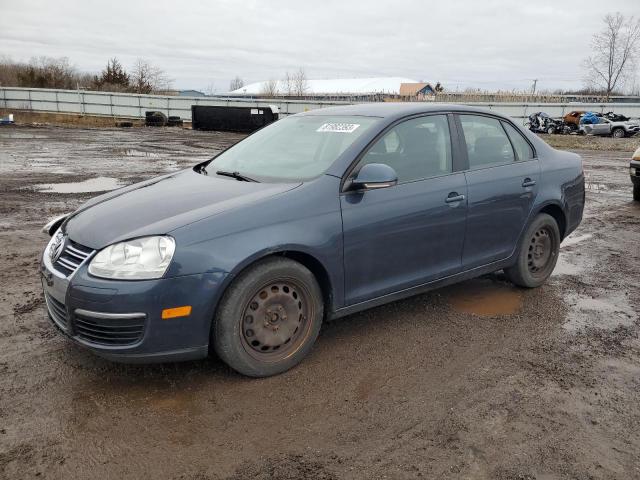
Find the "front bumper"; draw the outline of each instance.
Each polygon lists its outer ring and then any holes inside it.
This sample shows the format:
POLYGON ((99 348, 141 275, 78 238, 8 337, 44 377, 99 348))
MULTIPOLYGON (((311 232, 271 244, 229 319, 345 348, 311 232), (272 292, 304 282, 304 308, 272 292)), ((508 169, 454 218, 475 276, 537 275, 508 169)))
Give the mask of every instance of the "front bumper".
POLYGON ((207 356, 211 323, 226 274, 225 272, 213 272, 162 279, 135 281, 119 281, 95 278, 87 273, 88 258, 69 278, 53 269, 45 249, 40 269, 48 316, 59 330, 78 344, 101 356, 117 361, 141 363, 195 359, 207 356), (191 315, 184 317, 162 319, 162 309, 191 305, 191 315))
POLYGON ((630 163, 630 177, 632 182, 634 186, 640 186, 640 160, 632 160, 630 163))

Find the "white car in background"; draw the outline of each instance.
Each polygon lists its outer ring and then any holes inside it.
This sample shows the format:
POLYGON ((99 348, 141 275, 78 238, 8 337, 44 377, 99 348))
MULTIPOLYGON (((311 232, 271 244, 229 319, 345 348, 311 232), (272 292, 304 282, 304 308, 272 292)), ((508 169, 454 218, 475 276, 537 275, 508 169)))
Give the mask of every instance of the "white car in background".
POLYGON ((579 131, 584 134, 590 135, 607 136, 611 136, 615 138, 621 138, 633 136, 640 132, 640 124, 638 120, 622 121, 613 121, 600 116, 598 124, 579 124, 579 131))

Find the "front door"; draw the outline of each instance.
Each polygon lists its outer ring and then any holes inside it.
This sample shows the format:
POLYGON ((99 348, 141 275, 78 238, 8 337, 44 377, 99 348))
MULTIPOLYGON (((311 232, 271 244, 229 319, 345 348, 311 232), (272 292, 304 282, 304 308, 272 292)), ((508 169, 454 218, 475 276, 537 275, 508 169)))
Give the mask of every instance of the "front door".
POLYGON ((398 184, 389 188, 344 193, 341 197, 343 221, 345 288, 347 306, 428 282, 460 271, 465 228, 467 187, 464 173, 453 171, 452 145, 447 115, 431 115, 406 120, 391 129, 367 151, 354 171, 369 163, 383 163, 392 167, 398 175, 398 184))
POLYGON ((525 225, 537 193, 540 179, 540 167, 534 151, 529 143, 517 129, 510 124, 489 116, 475 115, 460 115, 459 118, 468 159, 468 169, 465 173, 468 187, 468 214, 463 257, 463 268, 467 270, 509 257, 515 248, 521 232, 525 225))

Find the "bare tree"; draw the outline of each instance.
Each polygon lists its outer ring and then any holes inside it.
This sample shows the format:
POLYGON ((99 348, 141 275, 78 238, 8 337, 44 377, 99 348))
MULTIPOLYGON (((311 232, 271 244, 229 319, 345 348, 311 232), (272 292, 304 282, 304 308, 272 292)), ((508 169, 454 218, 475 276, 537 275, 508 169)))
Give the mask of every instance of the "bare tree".
POLYGON ((292 96, 294 91, 294 80, 292 75, 287 71, 285 74, 285 79, 284 77, 283 84, 284 94, 287 96, 292 96))
POLYGON ((214 82, 211 82, 204 88, 203 93, 208 96, 212 96, 216 94, 217 90, 217 89, 214 82))
POLYGON ((238 90, 244 86, 244 82, 242 78, 238 76, 235 77, 235 78, 231 80, 229 88, 230 91, 238 90))
POLYGON ((308 89, 308 83, 305 71, 302 67, 293 76, 293 94, 300 97, 305 95, 308 89))
POLYGON ((636 20, 632 17, 626 19, 620 12, 614 15, 608 14, 603 19, 606 26, 601 32, 594 35, 592 42, 592 55, 585 60, 585 66, 587 73, 585 80, 588 85, 600 89, 605 93, 607 98, 617 89, 621 88, 629 77, 633 75, 640 45, 640 19, 636 20))
POLYGON ((130 78, 131 90, 136 93, 141 93, 146 94, 164 92, 171 88, 171 81, 167 76, 164 71, 144 59, 139 58, 135 61, 130 78))
POLYGON ((42 88, 60 88, 65 89, 76 88, 78 83, 85 83, 86 79, 71 66, 67 57, 55 58, 42 56, 38 57, 33 57, 28 64, 13 61, 8 57, 4 56, 0 58, 0 83, 5 86, 12 86, 42 88))
POLYGON ((274 97, 278 94, 279 90, 279 84, 278 80, 271 79, 263 83, 262 88, 261 95, 270 98, 274 97))

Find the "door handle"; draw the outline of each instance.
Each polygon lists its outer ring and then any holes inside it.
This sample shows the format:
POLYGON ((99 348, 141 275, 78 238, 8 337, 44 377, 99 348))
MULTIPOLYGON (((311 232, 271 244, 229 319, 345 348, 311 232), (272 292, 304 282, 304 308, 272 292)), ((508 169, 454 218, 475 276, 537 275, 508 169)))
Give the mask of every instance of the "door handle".
POLYGON ((465 196, 457 193, 458 192, 451 192, 445 200, 446 203, 451 204, 449 203, 454 203, 462 201, 465 199, 465 196))
POLYGON ((536 185, 536 181, 531 179, 532 178, 525 178, 522 184, 522 187, 531 187, 536 185))

